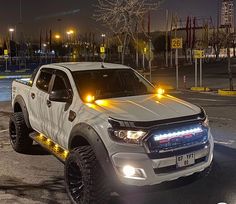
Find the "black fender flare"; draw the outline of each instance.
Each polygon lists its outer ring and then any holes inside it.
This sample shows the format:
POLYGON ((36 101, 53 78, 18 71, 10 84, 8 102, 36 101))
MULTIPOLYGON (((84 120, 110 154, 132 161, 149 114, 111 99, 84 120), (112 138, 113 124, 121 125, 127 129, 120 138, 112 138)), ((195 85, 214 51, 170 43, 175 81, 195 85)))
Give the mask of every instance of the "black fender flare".
POLYGON ((81 137, 86 140, 87 140, 90 146, 91 146, 95 153, 96 157, 106 176, 108 176, 109 179, 110 177, 110 181, 114 181, 115 177, 115 171, 106 148, 102 140, 97 132, 89 125, 85 123, 80 123, 76 125, 75 125, 70 134, 69 142, 68 144, 69 150, 72 150, 71 146, 72 148, 73 144, 72 143, 75 138, 77 138, 81 137))
POLYGON ((15 97, 15 99, 13 105, 13 112, 15 112, 15 105, 18 103, 20 106, 23 113, 26 124, 29 129, 31 129, 30 121, 29 120, 29 116, 26 104, 22 96, 18 95, 15 97))

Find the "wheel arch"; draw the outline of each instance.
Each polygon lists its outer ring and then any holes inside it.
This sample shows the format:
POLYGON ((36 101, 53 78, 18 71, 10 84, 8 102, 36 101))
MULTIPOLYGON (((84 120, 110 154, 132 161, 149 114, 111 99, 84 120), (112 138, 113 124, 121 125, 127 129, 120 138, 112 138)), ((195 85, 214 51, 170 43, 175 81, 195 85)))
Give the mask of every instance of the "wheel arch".
POLYGON ((98 161, 105 173, 106 174, 108 174, 110 178, 113 171, 114 173, 115 171, 112 164, 107 150, 102 140, 99 135, 94 129, 94 128, 89 125, 85 123, 80 123, 75 126, 72 130, 70 136, 68 146, 70 151, 74 148, 81 146, 90 145, 94 151, 95 154, 98 161))
POLYGON ((18 112, 22 112, 27 126, 30 130, 31 128, 30 122, 29 120, 29 116, 26 104, 22 96, 19 95, 17 96, 16 97, 13 104, 13 112, 16 113, 18 112))

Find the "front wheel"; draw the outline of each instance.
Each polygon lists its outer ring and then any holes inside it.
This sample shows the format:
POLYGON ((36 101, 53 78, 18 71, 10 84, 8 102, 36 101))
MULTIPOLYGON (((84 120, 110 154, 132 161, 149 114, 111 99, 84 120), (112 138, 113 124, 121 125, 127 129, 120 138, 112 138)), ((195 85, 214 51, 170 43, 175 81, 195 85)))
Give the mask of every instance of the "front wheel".
POLYGON ((65 164, 65 177, 66 189, 69 197, 72 203, 77 204, 106 204, 109 198, 109 191, 107 185, 106 178, 103 171, 98 162, 92 148, 89 146, 83 146, 73 150, 68 157, 65 164))

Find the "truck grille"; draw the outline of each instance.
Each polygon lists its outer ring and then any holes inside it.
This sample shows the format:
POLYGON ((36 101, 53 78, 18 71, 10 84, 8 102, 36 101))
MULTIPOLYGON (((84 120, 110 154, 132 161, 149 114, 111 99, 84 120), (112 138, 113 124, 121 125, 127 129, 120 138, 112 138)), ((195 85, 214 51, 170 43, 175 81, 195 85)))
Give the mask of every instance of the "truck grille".
POLYGON ((178 151, 179 150, 201 145, 206 143, 208 140, 208 128, 205 127, 200 123, 197 124, 185 125, 172 128, 171 127, 167 129, 157 130, 153 130, 147 140, 146 143, 150 153, 161 154, 166 154, 168 152, 178 151))

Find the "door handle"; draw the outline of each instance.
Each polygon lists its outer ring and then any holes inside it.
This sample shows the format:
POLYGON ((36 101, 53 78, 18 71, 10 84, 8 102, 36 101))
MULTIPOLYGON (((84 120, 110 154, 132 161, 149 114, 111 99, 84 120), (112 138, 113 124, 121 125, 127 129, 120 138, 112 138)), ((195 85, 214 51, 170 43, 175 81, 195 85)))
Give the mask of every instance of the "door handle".
POLYGON ((51 101, 49 100, 47 100, 47 105, 50 109, 51 105, 51 101))
POLYGON ((35 99, 35 93, 31 93, 31 98, 34 99, 35 99))

